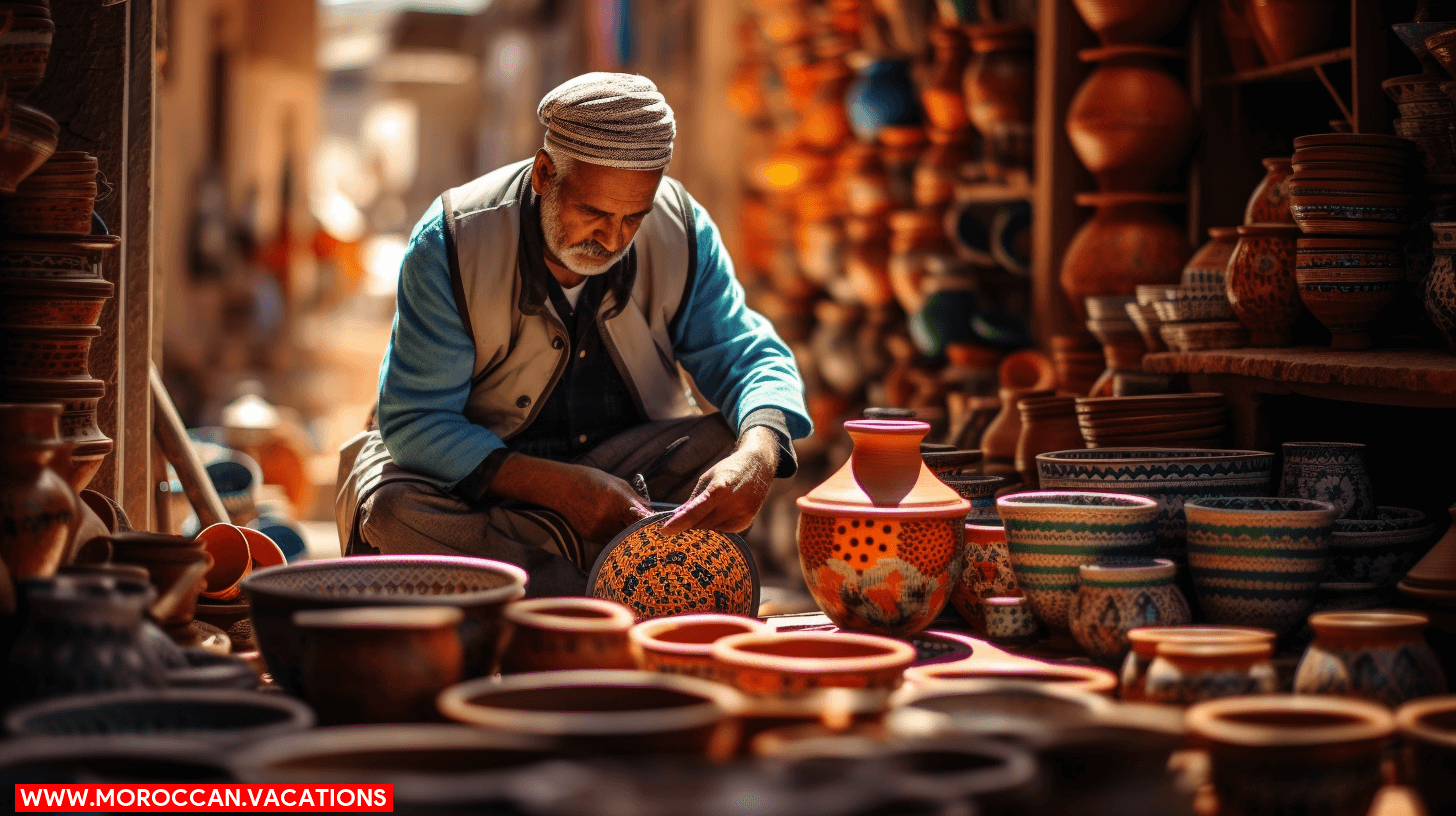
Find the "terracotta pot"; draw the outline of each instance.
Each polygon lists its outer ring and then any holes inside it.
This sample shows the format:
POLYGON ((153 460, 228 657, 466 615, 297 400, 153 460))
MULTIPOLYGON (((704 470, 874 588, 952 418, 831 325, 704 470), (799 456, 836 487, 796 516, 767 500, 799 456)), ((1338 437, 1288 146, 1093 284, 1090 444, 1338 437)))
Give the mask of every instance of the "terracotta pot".
POLYGON ((850 138, 851 130, 845 100, 845 92, 854 75, 841 58, 823 59, 814 64, 814 85, 809 105, 800 111, 799 133, 802 143, 816 150, 829 151, 838 149, 850 138))
POLYGON ((594 598, 539 598, 512 602, 506 606, 501 622, 506 645, 501 659, 502 673, 512 673, 582 669, 637 669, 627 634, 635 622, 632 610, 619 604, 594 598))
POLYGON ((1448 349, 1456 353, 1456 266, 1453 262, 1453 257, 1456 253, 1456 221, 1431 223, 1431 227, 1435 237, 1433 248, 1434 260, 1423 286, 1423 297, 1426 314, 1445 338, 1448 349))
POLYGON ((287 696, 240 690, 194 689, 133 689, 80 694, 54 699, 11 710, 5 717, 6 730, 12 735, 61 737, 88 739, 110 736, 125 736, 143 743, 147 740, 166 737, 191 739, 229 747, 271 737, 301 732, 315 724, 313 713, 306 705, 287 696))
POLYGON ((19 104, 10 104, 5 115, 9 125, 0 136, 0 193, 14 193, 18 184, 33 172, 55 152, 59 134, 59 126, 56 121, 41 111, 19 104))
POLYGON ((1291 181, 1289 192, 1291 213, 1299 227, 1309 233, 1325 234, 1380 235, 1399 236, 1405 234, 1418 215, 1415 198, 1408 191, 1396 192, 1370 192, 1353 189, 1349 181, 1291 181))
POLYGON ((1074 397, 1047 396, 1019 400, 1017 406, 1022 415, 1021 430, 1016 447, 1015 466, 1022 478, 1022 483, 1028 490, 1038 487, 1036 456, 1042 453, 1079 448, 1083 445, 1082 433, 1076 415, 1074 397))
POLYGON ((1186 287, 1196 287, 1223 290, 1225 285, 1227 266, 1236 246, 1238 237, 1237 229, 1233 227, 1213 227, 1208 230, 1209 240, 1198 249, 1183 268, 1181 280, 1181 284, 1186 287))
POLYGON ((1372 583, 1382 587, 1393 587, 1429 549, 1435 537, 1435 527, 1428 522, 1424 513, 1413 509, 1382 506, 1376 508, 1375 517, 1369 520, 1340 519, 1336 521, 1331 547, 1329 571, 1325 583, 1372 583))
POLYGON ((114 285, 107 281, 95 280, 12 280, 5 282, 10 296, 0 307, 0 324, 17 325, 44 325, 85 326, 97 323, 106 300, 112 297, 114 285))
POLYGON ((1283 695, 1216 700, 1193 706, 1187 713, 1188 728, 1207 747, 1212 761, 1212 782, 1223 813, 1230 816, 1282 813, 1318 813, 1330 816, 1365 816, 1382 784, 1381 753, 1394 731, 1394 722, 1388 710, 1368 702, 1325 697, 1301 697, 1283 695))
POLYGON ((217 600, 228 600, 238 597, 241 592, 238 584, 252 572, 253 562, 248 540, 239 527, 226 523, 210 525, 195 536, 212 557, 213 565, 204 576, 207 584, 207 589, 201 593, 204 597, 217 600))
POLYGON ((49 467, 61 444, 58 433, 61 405, 51 403, 30 405, 0 405, 0 521, 0 560, 4 561, 11 580, 54 575, 66 554, 80 521, 78 500, 63 478, 49 467))
POLYGON ((1284 466, 1279 495, 1284 497, 1310 499, 1333 503, 1339 511, 1339 518, 1368 519, 1375 517, 1376 508, 1370 480, 1365 463, 1365 445, 1357 443, 1329 442, 1288 442, 1283 444, 1284 466))
POLYGON ((1404 770, 1422 799, 1428 813, 1448 813, 1456 809, 1456 781, 1449 772, 1456 759, 1456 694, 1408 702, 1398 709, 1395 715, 1401 738, 1405 744, 1404 770))
POLYGON ((1271 694, 1278 690, 1278 676, 1270 660, 1274 644, 1263 640, 1233 638, 1217 640, 1164 640, 1156 645, 1156 656, 1148 667, 1144 682, 1144 697, 1149 702, 1167 705, 1188 705, 1216 698, 1257 694, 1271 694))
POLYGON ((486 678, 466 681, 446 689, 438 698, 438 709, 449 719, 497 731, 553 739, 568 750, 598 755, 682 754, 721 760, 731 755, 738 737, 734 717, 744 704, 740 695, 724 685, 692 677, 637 671, 573 671, 533 673, 500 679, 486 678))
POLYGON ((1332 18, 1328 4, 1319 0, 1247 0, 1246 15, 1252 25, 1254 38, 1266 61, 1271 64, 1276 64, 1319 51, 1331 42, 1332 18))
POLYGON ((1245 225, 1238 228, 1239 240, 1228 267, 1226 289, 1229 301, 1239 319, 1251 331, 1250 344, 1255 347, 1277 347, 1289 345, 1292 340, 1292 328, 1302 309, 1294 271, 1296 240, 1300 233, 1297 227, 1285 226, 1245 225))
POLYGON ((1218 20, 1223 36, 1223 40, 1231 67, 1236 71, 1245 71, 1261 66, 1264 62, 1247 16, 1248 0, 1221 0, 1218 13, 1218 20))
POLYGON ((1266 170, 1266 174, 1253 191, 1246 206, 1244 224, 1281 223, 1293 224, 1294 220, 1289 208, 1289 184, 1293 171, 1290 158, 1285 157, 1265 158, 1262 163, 1266 170))
POLYGON ((1130 647, 1121 669, 1121 699, 1128 702, 1140 702, 1147 698, 1146 690, 1147 672, 1156 657, 1159 643, 1177 641, 1190 643, 1250 640, 1267 644, 1272 648, 1276 638, 1275 633, 1269 630, 1249 627, 1183 626, 1152 626, 1131 629, 1127 634, 1130 647))
POLYGON ((108 235, 47 239, 10 237, 0 241, 0 277, 11 278, 84 279, 101 280, 100 262, 103 255, 120 245, 120 237, 108 235))
POLYGON ((836 160, 836 182, 851 214, 865 218, 882 218, 893 206, 887 174, 878 150, 873 143, 855 142, 842 149, 836 160))
POLYGON ((148 571, 150 580, 160 601, 152 609, 153 616, 168 635, 182 645, 197 645, 199 634, 191 627, 200 593, 206 589, 206 574, 211 566, 211 557, 204 548, 204 542, 176 536, 141 532, 124 532, 108 536, 115 562, 143 567, 148 571))
POLYGON ((1099 63, 1076 92, 1067 111, 1066 130, 1076 155, 1095 177, 1102 192, 1154 190, 1186 156, 1195 127, 1194 111, 1185 88, 1159 65, 1158 59, 1178 55, 1169 50, 1151 46, 1121 45, 1083 51, 1080 55, 1084 61, 1099 63))
POLYGON ((815 689, 836 688, 893 690, 900 687, 905 670, 915 659, 916 649, 903 641, 884 637, 843 632, 772 632, 732 635, 716 641, 712 647, 712 655, 721 679, 751 697, 796 696, 815 689))
POLYGON ((930 425, 920 422, 860 420, 844 423, 856 447, 844 467, 796 502, 801 511, 798 540, 801 566, 815 602, 842 628, 901 636, 922 630, 942 611, 963 568, 963 520, 971 505, 935 477, 920 457, 919 445, 930 425))
POLYGON ((992 164, 1003 167, 1029 166, 1034 95, 1033 65, 1034 61, 1032 32, 1024 26, 1008 23, 982 23, 965 26, 973 55, 964 73, 963 86, 969 120, 984 137, 987 155, 992 164))
POLYGON ((712 656, 712 644, 729 635, 772 631, 771 627, 759 620, 742 616, 706 613, 675 616, 645 621, 634 626, 629 632, 633 655, 642 670, 697 676, 712 680, 719 680, 712 656))
POLYGON ((958 131, 947 131, 931 129, 927 132, 931 145, 920 157, 915 169, 913 198, 917 206, 924 207, 944 206, 950 204, 954 198, 956 187, 962 178, 961 169, 975 158, 973 147, 973 134, 968 126, 958 131))
POLYGON ((1136 286, 1142 284, 1173 284, 1178 282, 1190 252, 1185 230, 1162 214, 1158 205, 1164 199, 1154 194, 1122 193, 1078 194, 1078 205, 1096 207, 1094 214, 1074 235, 1066 250, 1061 267, 1060 282, 1078 320, 1086 320, 1083 299, 1088 296, 1113 295, 1132 295, 1136 286))
POLYGON ((1057 664, 1023 659, 1014 661, 1000 662, 995 661, 937 664, 913 668, 907 671, 906 680, 915 684, 918 689, 932 690, 939 686, 955 687, 968 681, 985 680, 1013 681, 1020 683, 1051 684, 1058 688, 1110 695, 1117 689, 1117 676, 1103 669, 1072 664, 1057 664))
POLYGON ((1424 639, 1424 630, 1430 619, 1419 613, 1370 611, 1366 612, 1324 612, 1311 615, 1309 622, 1315 633, 1315 640, 1305 652, 1296 671, 1293 690, 1298 694, 1333 694, 1367 699, 1393 708, 1411 699, 1445 693, 1447 684, 1436 656, 1424 639))
POLYGON ((322 725, 431 721, 437 719, 435 700, 442 690, 461 681, 464 661, 458 629, 464 617, 460 609, 452 606, 421 606, 412 608, 376 607, 301 610, 293 614, 293 624, 305 645, 301 663, 303 697, 317 712, 322 725), (387 673, 388 683, 380 683, 375 679, 380 671, 387 673))
POLYGON ((1053 396, 1055 392, 1049 389, 1037 390, 1008 388, 1002 387, 999 392, 1001 408, 984 431, 980 441, 981 449, 988 466, 999 466, 1009 473, 1015 471, 1015 456, 1022 429, 1022 416, 1017 404, 1024 399, 1053 396))
POLYGON ((47 16, 18 14, 13 7, 4 32, 0 34, 0 75, 7 76, 6 93, 12 100, 22 100, 39 84, 44 75, 55 29, 54 23, 47 16))
POLYGON ((1095 660, 1108 665, 1120 665, 1130 649, 1129 630, 1145 626, 1175 626, 1191 623, 1191 612, 1185 599, 1175 582, 1177 567, 1171 560, 1142 557, 1109 557, 1079 567, 1079 587, 1069 610, 1070 629, 1075 639, 1095 660))
POLYGON ((1012 567, 1003 523, 999 519, 983 518, 968 521, 966 525, 966 564, 961 580, 952 596, 952 603, 959 614, 980 634, 988 633, 986 599, 994 597, 1012 597, 1021 595, 1012 567))
POLYGON ((1074 0, 1074 5, 1083 19, 1099 38, 1103 45, 1140 44, 1157 41, 1171 30, 1183 17, 1189 5, 1185 0, 1173 2, 1159 2, 1155 0, 1074 0))
POLYGON ((998 376, 1001 387, 1020 390, 1044 391, 1053 388, 1056 383, 1056 370, 1045 354, 1032 350, 1021 350, 1007 355, 998 366, 998 376))
POLYGON ((962 84, 963 77, 971 56, 966 36, 954 28, 938 27, 930 30, 930 40, 934 50, 934 61, 928 81, 922 86, 921 98, 930 127, 943 131, 961 131, 970 125, 962 84))
POLYGON ((0 377, 44 380, 89 379, 88 361, 91 342, 102 333, 98 326, 29 326, 7 325, 0 327, 0 377))

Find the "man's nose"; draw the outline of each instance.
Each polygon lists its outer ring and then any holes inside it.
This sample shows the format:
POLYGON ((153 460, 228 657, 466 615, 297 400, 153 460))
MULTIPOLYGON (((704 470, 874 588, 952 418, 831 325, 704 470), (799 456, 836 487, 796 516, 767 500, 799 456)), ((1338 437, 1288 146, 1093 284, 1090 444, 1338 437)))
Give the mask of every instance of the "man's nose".
POLYGON ((624 224, 622 219, 613 219, 599 229, 594 237, 608 252, 616 253, 624 242, 624 224))

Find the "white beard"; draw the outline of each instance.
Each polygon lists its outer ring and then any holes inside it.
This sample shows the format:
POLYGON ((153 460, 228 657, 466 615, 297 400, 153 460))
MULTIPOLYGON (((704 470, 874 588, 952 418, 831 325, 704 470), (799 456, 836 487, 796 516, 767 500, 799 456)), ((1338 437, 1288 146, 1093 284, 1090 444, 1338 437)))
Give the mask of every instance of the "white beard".
POLYGON ((607 253, 600 243, 590 239, 568 247, 560 219, 560 204, 555 182, 551 184, 540 198, 540 220, 546 248, 561 264, 574 273, 588 277, 606 273, 631 249, 631 242, 615 253, 607 253))

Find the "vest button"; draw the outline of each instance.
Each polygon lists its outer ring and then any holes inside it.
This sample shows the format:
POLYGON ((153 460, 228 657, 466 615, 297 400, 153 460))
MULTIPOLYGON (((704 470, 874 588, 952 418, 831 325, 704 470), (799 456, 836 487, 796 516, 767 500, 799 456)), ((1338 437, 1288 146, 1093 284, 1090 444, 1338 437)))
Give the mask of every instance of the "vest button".
POLYGON ((528 407, 531 402, 531 397, 523 395, 516 400, 516 406, 523 409, 528 407))
POLYGON ((552 348, 559 350, 564 347, 564 342, 560 335, 553 337, 551 344, 552 348))

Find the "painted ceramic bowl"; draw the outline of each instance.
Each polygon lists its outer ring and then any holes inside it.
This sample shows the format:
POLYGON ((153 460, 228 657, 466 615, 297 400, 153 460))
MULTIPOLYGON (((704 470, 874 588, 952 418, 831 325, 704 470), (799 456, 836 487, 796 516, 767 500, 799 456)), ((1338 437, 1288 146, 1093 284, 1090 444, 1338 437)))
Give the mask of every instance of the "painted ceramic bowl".
POLYGON ((1328 571, 1323 583, 1372 583, 1382 587, 1393 587, 1428 550, 1436 531, 1435 526, 1427 523, 1425 514, 1418 510, 1382 506, 1376 508, 1376 517, 1372 519, 1337 519, 1333 530, 1328 571))
POLYGON ((1136 702, 1146 699, 1145 686, 1148 669, 1156 657, 1159 644, 1176 640, 1186 642, 1216 642, 1230 640, 1252 640, 1269 644, 1272 648, 1277 635, 1269 630, 1250 627, 1239 627, 1185 626, 1155 626, 1134 629, 1128 632, 1130 649, 1123 663, 1120 679, 1122 700, 1136 702))
POLYGON ((426 555, 379 555, 303 562, 253 571, 241 584, 248 598, 254 637, 275 681, 292 694, 301 695, 305 692, 301 664, 306 650, 303 634, 292 625, 293 612, 308 609, 332 609, 363 606, 456 606, 465 614, 459 630, 465 657, 465 676, 489 675, 497 671, 499 659, 499 618, 506 603, 524 596, 527 576, 523 569, 507 563, 469 557, 426 555))
POLYGON ((1081 492, 1052 492, 1020 493, 998 498, 998 508, 1004 521, 1014 574, 1037 617, 1054 631, 1065 632, 1069 629, 1069 606, 1079 584, 1079 567, 1107 554, 1151 555, 1157 532, 1158 502, 1142 496, 1081 492))
POLYGON ((718 640, 731 635, 773 631, 768 624, 753 618, 706 613, 676 616, 645 621, 634 626, 629 632, 633 653, 640 667, 645 670, 691 675, 718 680, 712 655, 712 645, 718 640))
POLYGON ((1164 640, 1156 645, 1156 655, 1148 668, 1144 682, 1144 699, 1152 703, 1183 706, 1214 698, 1273 693, 1279 689, 1278 675, 1271 662, 1273 644, 1267 640, 1255 639, 1225 638, 1214 640, 1164 640))
POLYGON ((1139 627, 1191 624, 1191 612, 1185 599, 1175 582, 1177 567, 1171 560, 1143 557, 1120 557, 1112 556, 1079 567, 1080 586, 1072 601, 1069 617, 1073 636, 1094 660, 1110 665, 1119 665, 1130 648, 1128 632, 1139 627))
POLYGON ((1351 612, 1323 612, 1310 615, 1309 623, 1315 634, 1314 642, 1306 650, 1296 670, 1294 689, 1297 694, 1330 694, 1362 698, 1393 707, 1412 699, 1445 693, 1447 685, 1439 660, 1424 638, 1424 631, 1429 622, 1428 615, 1415 612, 1377 611, 1351 612))
POLYGON ((985 616, 986 636, 993 641, 1008 644, 1025 643, 1034 640, 1039 630, 1039 625, 1028 600, 1025 596, 1008 597, 992 596, 984 599, 982 606, 985 616))
POLYGON ((905 671, 916 658, 916 651, 910 644, 891 638, 847 632, 766 632, 731 635, 713 643, 712 653, 720 678, 750 696, 784 696, 801 694, 814 689, 838 687, 894 690, 900 686, 905 671))
POLYGON ((1264 627, 1281 634, 1293 631, 1304 621, 1328 564, 1328 554, 1337 508, 1328 502, 1287 498, 1209 498, 1186 501, 1184 509, 1188 519, 1188 553, 1191 576, 1204 614, 1211 623, 1264 627))
POLYGON ((1444 695, 1404 703, 1395 713, 1402 740, 1407 744, 1406 770, 1430 813, 1456 813, 1456 776, 1451 775, 1451 768, 1456 765, 1456 695, 1444 695))
POLYGON ((663 512, 647 517, 625 529, 600 553, 589 575, 587 595, 628 606, 639 619, 704 612, 756 616, 761 588, 757 567, 747 543, 738 535, 705 530, 689 530, 666 538, 657 531, 671 513, 663 512))
POLYGON ((971 509, 967 515, 967 521, 978 519, 996 519, 995 492, 1007 484, 1007 479, 1001 476, 974 474, 937 474, 941 480, 963 498, 971 502, 971 509))
POLYGON ((921 689, 952 688, 967 681, 994 680, 1053 685, 1057 687, 1111 695, 1118 687, 1117 675, 1104 669, 1073 664, 1044 663, 1027 659, 1021 659, 1002 663, 989 660, 983 663, 974 661, 914 667, 906 671, 906 681, 921 689))
POLYGON ((628 635, 635 622, 632 611, 620 604, 593 598, 570 597, 518 600, 507 605, 502 617, 502 629, 508 639, 501 658, 501 672, 512 673, 582 669, 634 669, 638 667, 632 655, 628 635))
POLYGON ((533 673, 500 679, 482 678, 461 683, 444 690, 437 699, 440 712, 451 720, 493 730, 551 739, 570 751, 601 755, 622 754, 680 754, 723 759, 731 754, 738 738, 734 718, 743 705, 742 696, 727 686, 698 678, 639 671, 569 671, 533 673))

